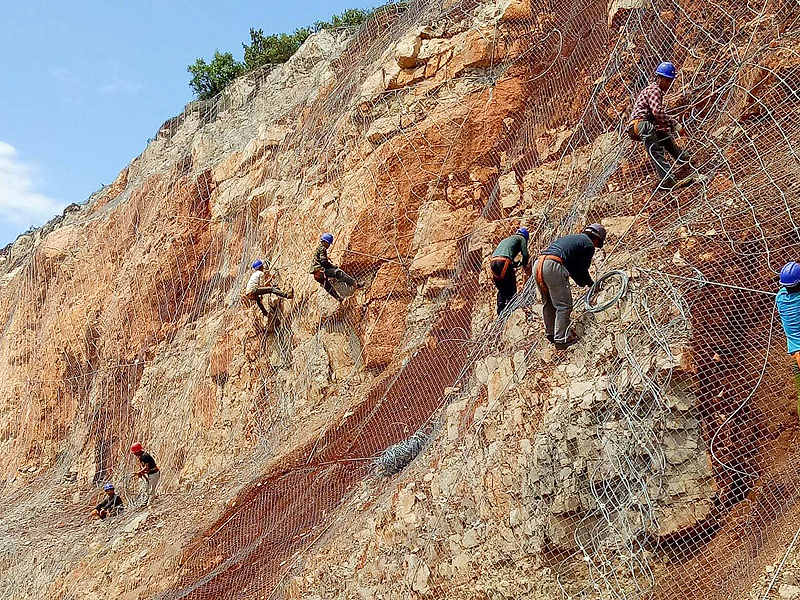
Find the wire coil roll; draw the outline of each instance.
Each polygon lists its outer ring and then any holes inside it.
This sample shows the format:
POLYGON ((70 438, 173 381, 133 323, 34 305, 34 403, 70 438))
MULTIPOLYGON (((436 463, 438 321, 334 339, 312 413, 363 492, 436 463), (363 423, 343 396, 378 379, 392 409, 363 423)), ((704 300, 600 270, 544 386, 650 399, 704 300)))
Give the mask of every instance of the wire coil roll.
POLYGON ((595 313, 604 311, 616 303, 626 294, 629 281, 628 275, 623 270, 613 270, 606 273, 595 281, 587 293, 585 299, 585 308, 588 312, 595 313), (611 278, 617 276, 621 281, 620 289, 614 297, 598 305, 592 305, 592 299, 602 288, 603 284, 611 278))

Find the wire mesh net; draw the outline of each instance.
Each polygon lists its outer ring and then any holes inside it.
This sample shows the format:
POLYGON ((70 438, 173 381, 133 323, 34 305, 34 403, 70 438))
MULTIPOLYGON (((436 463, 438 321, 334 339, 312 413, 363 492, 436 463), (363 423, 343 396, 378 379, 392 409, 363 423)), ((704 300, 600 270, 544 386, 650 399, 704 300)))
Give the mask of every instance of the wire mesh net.
POLYGON ((269 66, 238 80, 215 100, 193 103, 164 125, 115 183, 6 252, 0 290, 4 493, 0 505, 0 598, 79 598, 111 589, 120 597, 199 598, 518 598, 769 598, 797 538, 796 402, 775 300, 776 272, 798 252, 800 32, 796 2, 737 2, 418 2, 386 7, 359 30, 322 31, 285 65, 269 66), (584 311, 577 297, 573 324, 583 341, 570 353, 556 355, 544 336, 535 284, 526 280, 509 308, 496 316, 488 259, 495 245, 521 224, 528 226, 532 254, 555 238, 601 219, 611 235, 594 260, 597 274, 618 268, 629 282, 597 292, 604 310, 584 311), (696 185, 664 196, 654 191, 655 175, 644 150, 625 136, 632 102, 664 58, 679 64, 680 74, 667 98, 689 134, 679 142, 691 153, 696 185), (313 279, 308 264, 323 230, 335 232, 331 257, 363 286, 340 304, 313 279), (141 440, 163 472, 158 497, 148 509, 128 447, 141 440), (295 293, 291 301, 264 296, 265 316, 244 292, 253 258, 264 258, 272 285, 295 293), (86 517, 111 479, 127 504, 123 516, 92 523, 86 517))

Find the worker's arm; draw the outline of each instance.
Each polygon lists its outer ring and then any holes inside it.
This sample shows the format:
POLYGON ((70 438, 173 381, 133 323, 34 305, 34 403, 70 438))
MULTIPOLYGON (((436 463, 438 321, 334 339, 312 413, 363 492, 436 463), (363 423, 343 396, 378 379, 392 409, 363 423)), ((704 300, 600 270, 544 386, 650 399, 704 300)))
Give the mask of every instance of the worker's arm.
POLYGON ((665 110, 663 104, 663 94, 653 88, 647 96, 647 100, 650 110, 657 125, 665 129, 674 130, 677 124, 676 120, 668 115, 665 110))
POLYGON ((574 281, 581 287, 586 287, 590 286, 594 283, 589 273, 588 268, 582 268, 584 269, 577 270, 571 274, 574 281))
POLYGON ((522 252, 522 257, 521 264, 523 267, 527 267, 530 259, 527 241, 522 244, 521 254, 522 252))
POLYGON ((588 246, 579 248, 577 259, 570 270, 570 274, 573 279, 579 286, 584 287, 591 286, 594 282, 589 272, 589 268, 595 249, 587 237, 588 246))

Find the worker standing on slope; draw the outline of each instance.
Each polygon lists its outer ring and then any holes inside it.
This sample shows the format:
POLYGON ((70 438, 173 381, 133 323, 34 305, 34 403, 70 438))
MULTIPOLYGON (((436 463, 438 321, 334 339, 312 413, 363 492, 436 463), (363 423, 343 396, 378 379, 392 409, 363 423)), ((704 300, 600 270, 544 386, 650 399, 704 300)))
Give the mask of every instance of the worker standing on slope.
POLYGON ((537 259, 534 265, 537 286, 541 294, 543 302, 543 317, 547 339, 560 350, 565 349, 577 341, 577 337, 573 336, 569 337, 570 321, 573 304, 569 281, 569 276, 581 287, 591 286, 593 282, 588 270, 596 248, 602 248, 606 238, 606 230, 600 223, 594 223, 585 228, 582 233, 565 236, 554 241, 537 259))
POLYGON ((787 339, 787 353, 792 357, 790 363, 794 376, 798 399, 797 412, 800 419, 800 264, 794 261, 786 264, 780 272, 780 282, 783 286, 777 295, 776 304, 787 339))
POLYGON ((499 315, 511 301, 517 292, 516 279, 514 269, 520 266, 527 269, 529 261, 528 241, 529 233, 526 228, 520 227, 514 234, 502 240, 498 245, 492 255, 490 266, 494 283, 498 291, 497 296, 497 314, 499 315), (515 262, 517 255, 521 255, 520 263, 515 262))
POLYGON ((104 492, 106 493, 106 497, 95 508, 92 512, 92 516, 99 517, 102 521, 109 516, 115 516, 121 513, 124 507, 122 499, 115 493, 115 489, 113 483, 106 483, 104 486, 104 492))
POLYGON ((667 115, 663 105, 663 96, 670 88, 677 74, 675 67, 671 62, 663 62, 656 68, 656 80, 641 91, 633 106, 628 132, 629 137, 635 141, 642 141, 659 175, 659 184, 655 190, 666 191, 672 189, 677 183, 673 174, 673 169, 665 156, 665 150, 679 163, 687 164, 690 159, 689 154, 677 146, 672 136, 672 132, 683 133, 683 128, 674 118, 667 115))
POLYGON ((323 233, 320 239, 320 243, 313 256, 309 273, 310 271, 314 278, 329 294, 340 302, 344 299, 339 294, 333 286, 331 282, 333 280, 342 282, 352 288, 362 288, 363 284, 356 283, 355 279, 343 271, 328 259, 327 251, 333 243, 334 239, 333 235, 329 233, 323 233))
POLYGON ((269 316, 268 312, 262 303, 261 296, 268 294, 274 294, 283 298, 290 299, 293 297, 293 291, 284 292, 279 289, 274 287, 264 286, 264 273, 265 269, 263 261, 259 259, 252 263, 252 268, 254 271, 249 280, 245 290, 245 296, 249 299, 255 301, 264 316, 269 316))
POLYGON ((142 468, 138 471, 134 473, 135 476, 144 478, 146 483, 146 492, 148 496, 147 503, 148 507, 156 496, 156 489, 160 479, 160 471, 153 457, 148 453, 144 451, 142 446, 138 441, 131 446, 131 451, 138 459, 142 468))

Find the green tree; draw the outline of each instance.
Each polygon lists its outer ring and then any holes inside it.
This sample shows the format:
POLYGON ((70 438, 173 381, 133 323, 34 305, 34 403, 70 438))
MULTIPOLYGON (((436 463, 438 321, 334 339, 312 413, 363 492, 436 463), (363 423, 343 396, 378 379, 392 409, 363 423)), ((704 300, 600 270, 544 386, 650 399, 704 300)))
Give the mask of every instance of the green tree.
POLYGON ((354 27, 359 26, 365 22, 375 11, 375 9, 371 10, 353 9, 347 9, 340 14, 332 16, 330 21, 316 21, 313 26, 314 31, 319 31, 330 28, 349 27, 354 27))
POLYGON ((275 34, 264 36, 263 30, 251 28, 250 32, 251 44, 243 44, 244 52, 244 66, 248 72, 267 64, 277 64, 286 62, 312 33, 311 28, 301 28, 290 34, 275 34))
POLYGON ((194 64, 189 66, 188 70, 192 75, 190 86, 198 98, 205 100, 211 98, 220 92, 233 80, 244 72, 244 65, 235 60, 231 52, 221 53, 217 49, 210 63, 206 63, 204 59, 198 58, 194 64))
MULTIPOLYGON (((244 59, 242 63, 237 62, 229 52, 222 54, 217 50, 210 64, 198 58, 194 65, 187 67, 192 76, 190 85, 197 96, 201 99, 208 99, 222 91, 227 84, 241 74, 252 71, 267 64, 278 64, 286 62, 294 54, 310 35, 323 29, 360 26, 372 16, 376 10, 349 9, 331 17, 331 21, 317 21, 310 27, 299 28, 290 34, 283 33, 265 36, 262 29, 250 28, 250 44, 242 44, 244 51, 244 59)), ((400 6, 405 3, 389 3, 393 6, 400 6)))

